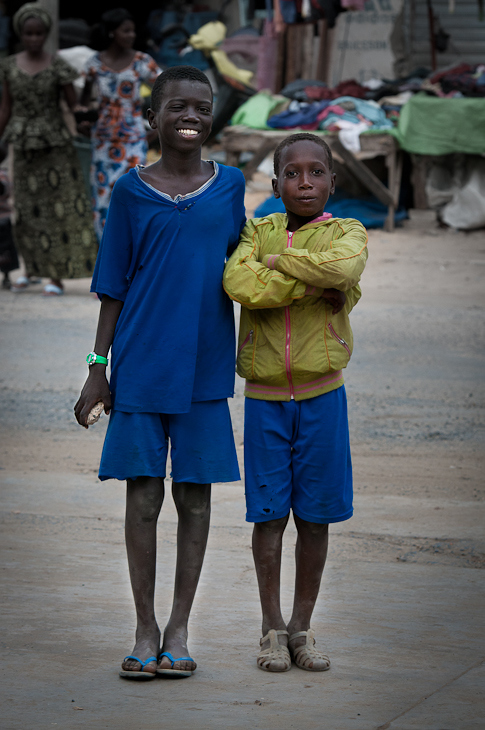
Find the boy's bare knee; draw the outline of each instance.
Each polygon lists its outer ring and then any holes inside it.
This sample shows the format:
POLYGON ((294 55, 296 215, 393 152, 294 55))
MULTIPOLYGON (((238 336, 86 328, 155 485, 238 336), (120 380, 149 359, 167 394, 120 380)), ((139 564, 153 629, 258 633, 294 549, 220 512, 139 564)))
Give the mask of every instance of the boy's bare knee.
POLYGON ((163 480, 158 478, 139 477, 137 480, 128 480, 127 485, 127 513, 131 516, 135 515, 144 522, 150 522, 157 520, 163 503, 164 493, 164 487, 163 480))
POLYGON ((177 510, 185 516, 199 517, 203 517, 210 513, 211 503, 211 484, 181 483, 174 483, 172 493, 177 510))
POLYGON ((255 531, 266 534, 274 534, 283 533, 285 529, 289 519, 289 515, 285 516, 285 517, 267 521, 255 523, 254 526, 255 531))
POLYGON ((313 523, 305 520, 303 520, 295 515, 295 524, 299 533, 303 533, 315 537, 325 536, 328 532, 328 524, 313 523))

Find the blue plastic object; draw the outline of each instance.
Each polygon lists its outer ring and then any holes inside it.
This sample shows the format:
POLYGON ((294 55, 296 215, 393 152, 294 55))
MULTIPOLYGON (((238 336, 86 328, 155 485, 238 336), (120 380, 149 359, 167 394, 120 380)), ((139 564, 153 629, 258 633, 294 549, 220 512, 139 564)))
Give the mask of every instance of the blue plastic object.
MULTIPOLYGON (((389 209, 373 196, 362 198, 351 198, 344 191, 338 190, 331 196, 324 210, 337 218, 353 218, 359 221, 367 228, 383 228, 389 209)), ((276 212, 285 212, 285 208, 281 199, 277 199, 271 196, 255 209, 254 217, 264 217, 276 212)), ((408 217, 407 211, 403 207, 399 207, 395 213, 395 223, 400 222, 408 217)))

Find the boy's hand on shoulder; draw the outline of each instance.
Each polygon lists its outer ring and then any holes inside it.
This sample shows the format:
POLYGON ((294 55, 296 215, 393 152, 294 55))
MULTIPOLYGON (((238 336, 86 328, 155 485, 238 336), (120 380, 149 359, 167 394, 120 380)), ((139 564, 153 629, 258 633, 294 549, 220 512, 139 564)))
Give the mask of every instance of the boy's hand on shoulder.
POLYGON ((111 407, 111 395, 105 371, 105 367, 101 365, 92 365, 88 377, 77 402, 74 408, 75 417, 79 424, 85 428, 88 428, 87 419, 89 414, 92 409, 98 402, 103 401, 105 414, 109 414, 111 407))
POLYGON ((323 290, 322 297, 333 307, 332 314, 338 314, 343 308, 346 302, 346 294, 343 292, 333 288, 327 288, 323 290))

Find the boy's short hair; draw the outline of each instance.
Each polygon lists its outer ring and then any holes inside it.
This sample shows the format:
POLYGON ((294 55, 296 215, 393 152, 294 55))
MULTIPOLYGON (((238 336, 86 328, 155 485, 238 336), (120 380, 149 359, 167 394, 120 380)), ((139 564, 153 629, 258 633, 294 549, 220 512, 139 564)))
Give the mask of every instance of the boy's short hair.
POLYGON ((212 87, 208 78, 202 71, 195 67, 186 65, 169 68, 161 73, 157 78, 152 89, 151 98, 151 108, 155 113, 160 109, 162 98, 166 84, 173 81, 177 81, 186 80, 205 84, 210 87, 211 97, 213 96, 212 87))
POLYGON ((274 173, 277 178, 279 174, 280 160, 283 150, 291 145, 300 141, 310 141, 315 143, 322 147, 325 151, 327 156, 329 168, 332 173, 333 169, 333 159, 331 150, 327 143, 319 136, 309 133, 299 133, 297 134, 289 135, 280 142, 277 147, 274 154, 274 173))

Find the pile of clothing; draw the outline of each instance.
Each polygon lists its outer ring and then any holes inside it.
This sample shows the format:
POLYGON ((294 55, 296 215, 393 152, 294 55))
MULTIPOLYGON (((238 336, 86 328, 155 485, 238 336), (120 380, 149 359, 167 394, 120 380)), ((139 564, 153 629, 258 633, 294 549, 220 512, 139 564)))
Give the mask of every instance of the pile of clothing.
POLYGON ((370 130, 383 130, 392 128, 393 124, 378 103, 350 96, 341 96, 332 100, 314 101, 310 102, 284 99, 284 97, 271 95, 267 92, 261 92, 251 98, 237 110, 232 119, 233 126, 238 124, 259 129, 292 129, 338 131, 342 144, 351 151, 358 152, 360 148, 359 136, 363 132, 370 130))
POLYGON ((308 79, 294 81, 286 86, 277 97, 262 90, 237 110, 231 124, 242 124, 255 128, 322 130, 332 131, 349 129, 349 125, 359 126, 359 131, 387 129, 397 125, 402 108, 415 94, 424 92, 428 95, 442 98, 485 97, 485 64, 472 66, 463 63, 453 68, 432 74, 427 68, 418 68, 408 77, 394 80, 371 79, 361 84, 352 79, 342 82, 332 89, 321 81, 308 79))
POLYGON ((267 121, 267 125, 272 128, 281 128, 286 129, 298 126, 305 129, 325 129, 331 132, 339 129, 339 122, 343 120, 356 124, 363 122, 369 127, 382 128, 389 128, 393 126, 386 117, 379 105, 374 102, 369 102, 349 96, 343 96, 331 101, 314 102, 309 104, 302 102, 292 101, 286 110, 270 117, 267 121))
POLYGON ((465 63, 463 63, 458 66, 446 71, 433 74, 429 80, 433 87, 433 91, 437 96, 448 97, 455 97, 459 96, 472 97, 485 97, 485 65, 481 64, 476 66, 471 66, 465 63))
POLYGON ((322 130, 343 132, 341 141, 349 149, 357 151, 361 148, 358 139, 360 133, 372 129, 376 130, 392 128, 392 123, 378 104, 372 101, 367 101, 349 96, 342 96, 333 100, 320 101, 311 103, 292 101, 286 110, 272 116, 267 121, 267 126, 276 129, 287 129, 298 128, 308 130, 322 130))

